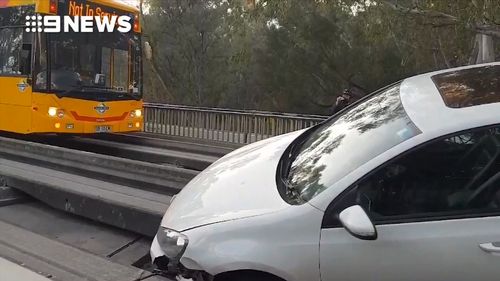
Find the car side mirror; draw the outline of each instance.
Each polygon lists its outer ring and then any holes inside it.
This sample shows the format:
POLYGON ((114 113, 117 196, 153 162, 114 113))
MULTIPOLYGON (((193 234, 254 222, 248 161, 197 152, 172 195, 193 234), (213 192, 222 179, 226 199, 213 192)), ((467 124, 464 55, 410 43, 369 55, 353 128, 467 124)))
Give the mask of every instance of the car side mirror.
POLYGON ((339 219, 343 226, 349 233, 357 238, 364 240, 373 240, 377 239, 377 233, 376 229, 374 225, 367 214, 362 207, 358 205, 355 205, 350 207, 343 210, 339 215, 339 219))

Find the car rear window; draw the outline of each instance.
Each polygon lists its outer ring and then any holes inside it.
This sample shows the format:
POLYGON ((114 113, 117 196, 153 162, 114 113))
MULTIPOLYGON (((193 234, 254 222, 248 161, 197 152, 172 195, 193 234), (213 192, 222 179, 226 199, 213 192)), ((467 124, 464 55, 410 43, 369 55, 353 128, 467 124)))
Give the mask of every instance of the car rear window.
POLYGON ((500 65, 494 65, 492 66, 486 66, 463 70, 459 70, 445 73, 433 76, 432 78, 444 101, 447 106, 453 108, 462 108, 500 102, 500 65))

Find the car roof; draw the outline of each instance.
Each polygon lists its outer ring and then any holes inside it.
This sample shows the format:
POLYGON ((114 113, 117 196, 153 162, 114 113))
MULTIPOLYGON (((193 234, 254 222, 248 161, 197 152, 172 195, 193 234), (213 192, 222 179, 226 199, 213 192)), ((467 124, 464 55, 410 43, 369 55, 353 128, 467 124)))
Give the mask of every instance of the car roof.
MULTIPOLYGON (((476 72, 479 76, 488 68, 496 68, 500 66, 499 62, 450 69, 428 73, 416 76, 403 80, 401 84, 401 101, 408 115, 419 129, 430 138, 436 137, 463 130, 495 124, 500 124, 500 102, 496 102, 496 95, 500 95, 498 87, 498 80, 491 82, 492 86, 486 86, 490 94, 495 94, 495 99, 466 104, 462 106, 458 106, 450 101, 447 97, 447 88, 442 86, 446 81, 440 78, 454 75, 458 77, 466 79, 476 72)), ((467 87, 463 87, 463 92, 461 89, 465 80, 458 79, 455 83, 463 83, 453 88, 453 95, 468 96, 467 87)), ((485 79, 492 79, 488 75, 485 79)))

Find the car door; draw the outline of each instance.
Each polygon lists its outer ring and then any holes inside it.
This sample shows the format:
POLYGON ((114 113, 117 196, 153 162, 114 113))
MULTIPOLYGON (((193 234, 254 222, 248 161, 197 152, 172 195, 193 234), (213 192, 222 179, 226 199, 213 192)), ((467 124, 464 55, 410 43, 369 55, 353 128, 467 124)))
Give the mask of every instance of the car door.
POLYGON ((332 202, 325 215, 321 233, 320 252, 321 277, 323 281, 370 280, 390 281, 433 280, 498 280, 500 275, 500 132, 499 127, 489 127, 455 134, 429 143, 392 160, 363 178, 332 202), (361 205, 376 227, 377 235, 376 240, 363 240, 355 237, 342 227, 338 217, 341 210, 354 205, 361 205))

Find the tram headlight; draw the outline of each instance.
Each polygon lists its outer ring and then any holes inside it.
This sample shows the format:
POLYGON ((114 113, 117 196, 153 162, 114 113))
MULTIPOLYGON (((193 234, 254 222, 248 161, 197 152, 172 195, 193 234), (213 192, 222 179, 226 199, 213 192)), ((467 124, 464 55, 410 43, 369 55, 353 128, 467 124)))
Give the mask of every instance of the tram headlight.
POLYGON ((142 115, 142 111, 141 109, 137 109, 135 110, 134 110, 130 112, 130 117, 132 118, 136 118, 134 117, 140 118, 142 115))
POLYGON ((56 107, 49 107, 48 111, 48 115, 52 117, 53 117, 57 116, 58 110, 56 107))
POLYGON ((55 107, 49 107, 48 111, 48 115, 51 117, 56 117, 63 118, 65 115, 65 111, 61 109, 59 109, 55 107))

